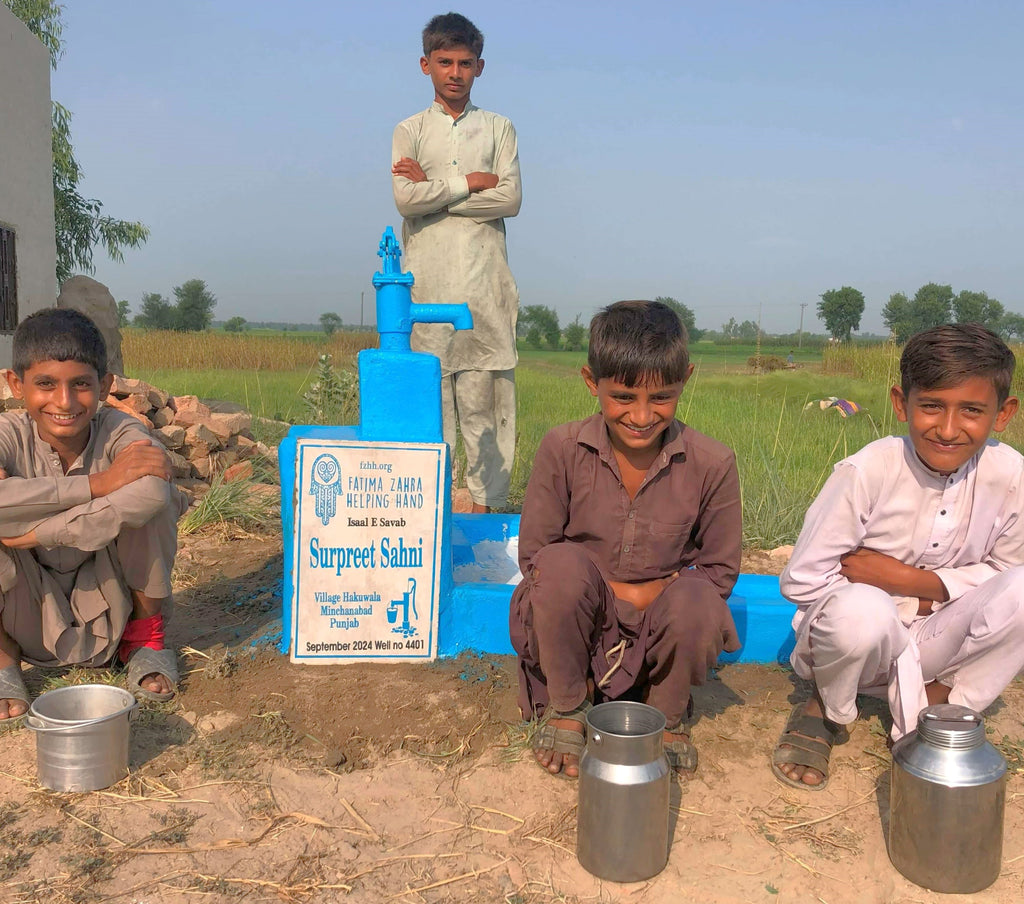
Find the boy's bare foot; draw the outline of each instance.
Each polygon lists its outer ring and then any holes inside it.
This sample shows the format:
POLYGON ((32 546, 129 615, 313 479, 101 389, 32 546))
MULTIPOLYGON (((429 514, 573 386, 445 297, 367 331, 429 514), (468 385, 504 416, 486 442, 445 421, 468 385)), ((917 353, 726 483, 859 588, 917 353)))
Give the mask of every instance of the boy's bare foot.
POLYGON ((0 699, 0 721, 15 718, 24 715, 27 711, 28 707, 24 701, 12 698, 0 699))
POLYGON ((6 632, 0 629, 0 693, 15 694, 25 693, 25 697, 8 696, 0 698, 0 721, 20 717, 28 711, 28 697, 21 674, 21 649, 6 632))
POLYGON ((175 690, 174 686, 167 677, 159 673, 150 673, 142 678, 139 683, 139 686, 146 690, 156 694, 170 694, 175 690))
POLYGON ((820 699, 815 693, 799 710, 795 710, 787 727, 777 745, 773 760, 774 768, 793 783, 802 784, 812 787, 819 787, 827 781, 827 764, 833 740, 844 728, 826 719, 820 699), (810 756, 822 756, 822 769, 796 762, 788 762, 783 758, 787 750, 792 750, 795 759, 804 759, 808 754, 808 748, 822 752, 810 756), (816 735, 791 727, 795 718, 805 717, 820 721, 821 734, 816 735), (794 743, 790 744, 785 741, 787 737, 792 738, 794 743), (799 745, 798 741, 805 742, 807 746, 799 745))
POLYGON ((556 732, 567 732, 580 736, 569 745, 581 750, 584 742, 585 726, 581 719, 573 718, 550 718, 541 729, 538 737, 542 745, 534 748, 534 754, 538 763, 554 775, 563 772, 566 777, 577 778, 579 774, 579 754, 560 748, 566 746, 558 742, 563 739, 556 732), (545 736, 546 729, 550 737, 545 736))

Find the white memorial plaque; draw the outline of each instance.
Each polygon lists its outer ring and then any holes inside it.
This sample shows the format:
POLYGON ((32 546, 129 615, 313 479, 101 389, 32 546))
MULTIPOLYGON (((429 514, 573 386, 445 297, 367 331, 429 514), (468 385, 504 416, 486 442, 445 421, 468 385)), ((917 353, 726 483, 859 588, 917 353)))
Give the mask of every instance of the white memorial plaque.
POLYGON ((293 580, 291 661, 295 662, 340 663, 355 661, 423 661, 436 659, 444 478, 447 447, 442 443, 372 443, 349 440, 298 439, 296 443, 296 505, 293 580))

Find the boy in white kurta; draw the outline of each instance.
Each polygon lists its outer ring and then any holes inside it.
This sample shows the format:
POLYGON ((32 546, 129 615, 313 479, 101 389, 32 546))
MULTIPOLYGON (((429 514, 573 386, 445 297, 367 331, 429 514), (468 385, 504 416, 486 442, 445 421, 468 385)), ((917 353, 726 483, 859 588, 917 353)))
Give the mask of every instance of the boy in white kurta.
POLYGON ((813 699, 795 707, 773 756, 773 771, 782 782, 806 789, 822 789, 828 778, 829 754, 834 741, 857 716, 856 693, 887 697, 893 719, 893 740, 914 729, 919 711, 930 703, 954 702, 979 711, 987 708, 1024 665, 1024 457, 989 436, 1006 428, 1019 403, 1008 394, 1016 360, 1003 341, 977 323, 936 327, 910 338, 901 357, 901 386, 891 388, 891 400, 899 420, 908 424, 908 436, 879 439, 838 465, 810 509, 781 583, 782 594, 800 607, 794 619, 797 643, 790 661, 798 675, 815 683, 813 699))
POLYGON ((473 316, 473 330, 456 332, 449 324, 414 324, 411 348, 436 355, 441 362, 444 439, 454 448, 457 419, 467 457, 466 483, 477 513, 505 505, 515 447, 515 406, 514 371, 517 361, 515 339, 519 294, 507 262, 504 218, 518 215, 522 196, 516 133, 509 119, 474 106, 469 99, 473 82, 483 69, 483 36, 470 21, 456 12, 434 17, 423 31, 422 71, 432 79, 436 98, 428 109, 400 122, 394 131, 392 154, 393 194, 403 221, 405 264, 414 276, 413 301, 434 304, 467 303, 473 316))
POLYGON ((14 369, 6 374, 14 396, 24 401, 24 410, 0 413, 0 720, 23 715, 30 701, 21 675, 21 661, 43 666, 103 666, 117 656, 127 663, 129 688, 141 696, 162 701, 171 697, 178 677, 174 652, 163 647, 163 606, 172 593, 170 581, 177 543, 176 522, 188 504, 182 492, 171 485, 168 458, 140 421, 115 409, 100 406, 111 385, 102 335, 90 319, 76 310, 52 308, 34 314, 21 323, 13 338, 14 369))

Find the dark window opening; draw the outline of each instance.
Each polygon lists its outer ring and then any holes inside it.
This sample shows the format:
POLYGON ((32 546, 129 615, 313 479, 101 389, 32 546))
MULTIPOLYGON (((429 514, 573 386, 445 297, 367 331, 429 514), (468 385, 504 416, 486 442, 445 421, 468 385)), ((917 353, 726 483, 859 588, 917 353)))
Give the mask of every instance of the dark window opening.
POLYGON ((0 331, 13 331, 18 325, 17 286, 16 275, 15 232, 11 229, 0 226, 0 331))

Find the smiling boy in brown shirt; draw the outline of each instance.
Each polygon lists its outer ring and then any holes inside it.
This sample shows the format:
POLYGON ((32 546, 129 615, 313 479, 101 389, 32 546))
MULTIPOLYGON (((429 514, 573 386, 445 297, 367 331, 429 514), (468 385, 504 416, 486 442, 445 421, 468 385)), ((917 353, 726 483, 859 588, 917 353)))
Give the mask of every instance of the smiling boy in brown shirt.
POLYGON ((693 368, 688 359, 686 330, 673 310, 655 301, 625 301, 609 306, 593 318, 584 380, 602 408, 600 414, 550 430, 539 447, 523 504, 519 548, 523 580, 513 594, 510 613, 510 638, 519 655, 520 707, 524 717, 547 715, 533 743, 536 760, 551 773, 577 777, 586 711, 591 707, 588 678, 605 700, 638 695, 667 716, 666 749, 677 771, 693 772, 698 754, 689 739, 690 686, 702 684, 721 651, 738 649, 739 641, 726 601, 738 576, 741 549, 741 503, 735 456, 729 448, 675 419, 677 402, 693 368))

